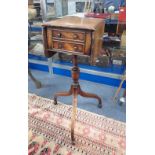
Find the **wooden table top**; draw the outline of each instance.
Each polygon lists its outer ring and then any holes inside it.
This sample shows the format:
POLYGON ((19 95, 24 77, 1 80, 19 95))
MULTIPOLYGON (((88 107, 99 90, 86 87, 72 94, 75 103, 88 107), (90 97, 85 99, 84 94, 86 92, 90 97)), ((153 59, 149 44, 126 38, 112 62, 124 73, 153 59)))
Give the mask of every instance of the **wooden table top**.
POLYGON ((86 29, 91 30, 95 30, 99 23, 100 25, 100 23, 104 21, 102 19, 94 18, 76 17, 78 16, 67 16, 60 19, 54 20, 52 20, 43 24, 42 26, 55 26, 60 27, 73 28, 86 29))

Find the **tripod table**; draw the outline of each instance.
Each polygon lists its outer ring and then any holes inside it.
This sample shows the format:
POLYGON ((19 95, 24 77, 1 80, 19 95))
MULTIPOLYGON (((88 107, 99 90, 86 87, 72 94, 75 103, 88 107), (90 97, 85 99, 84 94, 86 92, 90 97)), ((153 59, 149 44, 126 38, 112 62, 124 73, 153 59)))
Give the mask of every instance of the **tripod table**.
POLYGON ((67 92, 59 92, 54 95, 54 104, 57 104, 57 97, 60 96, 68 96, 73 95, 73 107, 71 121, 71 138, 72 144, 75 144, 74 131, 74 127, 76 114, 77 100, 77 96, 78 94, 84 97, 96 98, 98 101, 98 107, 101 108, 102 106, 102 102, 100 97, 95 94, 88 93, 81 90, 79 82, 78 83, 79 78, 80 70, 78 66, 77 59, 78 55, 90 57, 90 63, 94 65, 99 54, 100 54, 102 47, 102 38, 104 31, 104 23, 102 19, 92 18, 84 18, 71 16, 67 16, 60 19, 50 21, 43 24, 43 34, 44 48, 45 56, 50 57, 55 53, 57 52, 61 53, 72 54, 73 56, 73 67, 71 71, 72 72, 72 76, 73 82, 69 91, 67 92))

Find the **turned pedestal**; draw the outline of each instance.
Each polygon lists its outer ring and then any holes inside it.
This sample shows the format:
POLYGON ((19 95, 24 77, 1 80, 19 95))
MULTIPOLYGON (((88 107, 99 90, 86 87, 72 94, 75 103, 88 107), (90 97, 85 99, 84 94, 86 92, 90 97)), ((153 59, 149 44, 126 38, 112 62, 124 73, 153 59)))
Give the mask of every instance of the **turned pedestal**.
POLYGON ((72 103, 73 107, 71 121, 71 138, 73 146, 75 144, 74 131, 74 127, 76 115, 77 101, 77 96, 80 95, 84 97, 95 98, 98 100, 98 107, 101 108, 102 106, 101 98, 95 94, 85 92, 81 90, 79 82, 78 83, 79 78, 80 70, 77 63, 77 55, 73 55, 73 59, 72 76, 73 82, 69 91, 67 92, 59 92, 54 95, 54 104, 57 104, 57 97, 60 96, 68 96, 73 95, 73 99, 72 103))

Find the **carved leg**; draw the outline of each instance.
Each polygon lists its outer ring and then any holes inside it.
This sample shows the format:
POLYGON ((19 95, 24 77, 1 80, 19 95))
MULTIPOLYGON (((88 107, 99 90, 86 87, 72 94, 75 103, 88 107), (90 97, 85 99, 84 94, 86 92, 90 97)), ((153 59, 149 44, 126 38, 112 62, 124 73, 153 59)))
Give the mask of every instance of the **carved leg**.
POLYGON ((73 104, 72 102, 73 106, 72 112, 71 123, 71 137, 72 145, 75 145, 74 131, 75 121, 76 116, 77 104, 77 96, 78 92, 77 94, 77 88, 74 88, 73 91, 73 104))
POLYGON ((72 95, 72 89, 71 89, 67 92, 59 92, 54 95, 54 103, 56 106, 57 102, 57 97, 60 96, 68 96, 72 95))
POLYGON ((98 99, 99 102, 98 107, 101 108, 102 108, 102 102, 100 97, 95 94, 85 92, 80 89, 82 88, 79 88, 79 93, 78 91, 79 95, 81 95, 83 97, 94 98, 98 99))

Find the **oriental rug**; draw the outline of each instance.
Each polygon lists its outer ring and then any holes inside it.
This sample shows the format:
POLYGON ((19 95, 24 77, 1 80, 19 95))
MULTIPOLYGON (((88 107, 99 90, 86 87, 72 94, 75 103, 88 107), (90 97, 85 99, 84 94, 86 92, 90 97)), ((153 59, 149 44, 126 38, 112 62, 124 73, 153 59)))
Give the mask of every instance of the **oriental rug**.
POLYGON ((103 116, 99 115, 80 109, 77 110, 75 129, 75 145, 71 145, 70 128, 71 118, 72 106, 69 106, 62 103, 58 102, 58 105, 54 105, 52 100, 34 95, 35 94, 29 94, 28 99, 29 104, 28 105, 29 131, 28 136, 28 154, 31 155, 125 155, 126 145, 125 139, 126 137, 125 130, 126 126, 125 123, 120 122, 103 116))

